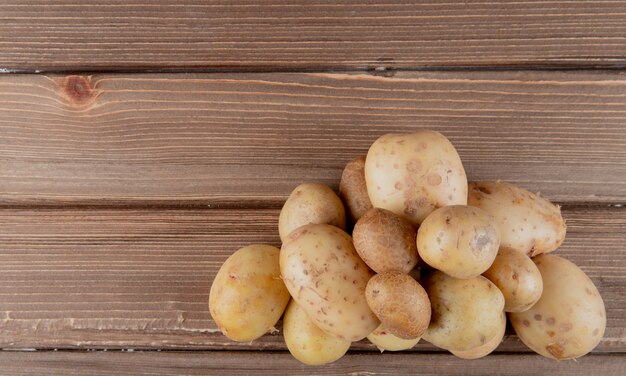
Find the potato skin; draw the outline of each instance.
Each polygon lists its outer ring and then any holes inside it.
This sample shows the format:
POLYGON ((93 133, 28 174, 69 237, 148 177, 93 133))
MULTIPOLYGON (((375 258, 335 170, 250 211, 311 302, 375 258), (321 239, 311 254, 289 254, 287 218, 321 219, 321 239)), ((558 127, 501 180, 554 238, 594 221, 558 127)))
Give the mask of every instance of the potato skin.
POLYGON ((468 206, 454 205, 440 208, 431 213, 423 222, 418 231, 417 240, 417 245, 420 257, 429 265, 451 276, 458 278, 473 278, 485 272, 492 264, 497 254, 500 241, 499 231, 492 216, 480 209, 468 206))
POLYGON ((367 192, 364 171, 365 157, 361 156, 348 162, 343 171, 340 182, 339 187, 340 196, 345 205, 348 216, 352 224, 355 224, 366 212, 372 208, 372 205, 367 192))
POLYGON ((559 206, 554 204, 543 198, 513 184, 497 181, 480 181, 469 184, 468 205, 484 209, 494 217, 500 230, 502 246, 520 251, 532 257, 544 253, 552 252, 562 244, 566 233, 566 225, 561 215, 559 206))
POLYGON ((458 153, 448 139, 438 132, 427 130, 421 130, 411 134, 388 134, 381 137, 374 142, 368 151, 365 164, 365 176, 368 193, 373 206, 386 209, 406 218, 415 225, 419 224, 434 210, 439 207, 458 204, 463 205, 467 204, 467 178, 458 153))
POLYGON ((365 292, 368 305, 390 333, 402 339, 409 340, 421 337, 428 327, 430 321, 431 311, 430 301, 423 287, 411 277, 401 272, 392 271, 373 276, 367 284, 365 292))
POLYGON ((353 342, 364 338, 374 330, 380 323, 367 304, 365 297, 365 287, 373 273, 359 257, 354 248, 350 236, 342 230, 330 225, 311 224, 299 228, 291 233, 283 244, 280 253, 280 267, 283 280, 294 300, 300 305, 319 328, 330 334, 345 340, 353 342))
POLYGON ((506 247, 501 247, 492 265, 483 275, 495 284, 503 294, 505 299, 505 312, 522 312, 530 308, 538 301, 542 294, 543 290, 543 280, 538 268, 529 257, 522 253, 506 247))
POLYGON ((353 231, 353 240, 355 248, 359 255, 368 266, 377 273, 383 273, 388 271, 397 270, 407 274, 414 268, 418 261, 418 253, 416 243, 416 232, 409 221, 387 210, 379 208, 375 208, 368 211, 357 223, 353 231))
POLYGON ((530 349, 546 357, 558 360, 573 359, 583 356, 595 348, 602 338, 606 327, 606 312, 603 300, 594 284, 584 272, 571 262, 563 258, 553 255, 541 255, 533 259, 541 273, 543 280, 543 294, 537 303, 527 311, 519 313, 509 313, 509 318, 513 327, 520 338, 530 349))
POLYGON ((488 355, 492 352, 499 346, 503 339, 506 329, 506 315, 503 311, 497 334, 492 339, 488 340, 485 344, 473 349, 464 351, 451 351, 452 354, 460 358, 469 360, 478 359, 488 355))
POLYGON ((279 215, 279 234, 282 242, 284 242, 289 234, 297 228, 310 223, 317 224, 329 224, 344 229, 346 228, 346 217, 345 210, 341 201, 332 189, 323 184, 315 183, 303 183, 296 187, 286 201, 279 215))
POLYGON ((283 333, 286 344, 291 354, 299 361, 307 365, 321 365, 330 363, 339 359, 346 353, 350 346, 351 342, 337 338, 326 333, 317 327, 308 317, 303 309, 293 300, 291 300, 285 311, 283 319, 283 333))
POLYGON ((385 328, 384 324, 382 324, 366 337, 367 339, 378 348, 381 352, 386 351, 398 351, 407 350, 412 348, 420 341, 420 337, 412 339, 403 339, 396 336, 391 333, 385 328))
POLYGON ((218 272, 210 288, 209 307, 210 313, 219 328, 225 336, 235 341, 248 342, 260 337, 272 329, 281 316, 290 298, 288 291, 280 277, 279 262, 279 249, 269 245, 255 244, 240 249, 230 256, 224 263, 218 272))
POLYGON ((497 287, 487 279, 481 276, 470 279, 458 279, 437 270, 426 278, 424 287, 431 301, 432 311, 431 323, 422 338, 436 346, 451 351, 467 351, 483 345, 497 334, 504 305, 504 297, 497 287))

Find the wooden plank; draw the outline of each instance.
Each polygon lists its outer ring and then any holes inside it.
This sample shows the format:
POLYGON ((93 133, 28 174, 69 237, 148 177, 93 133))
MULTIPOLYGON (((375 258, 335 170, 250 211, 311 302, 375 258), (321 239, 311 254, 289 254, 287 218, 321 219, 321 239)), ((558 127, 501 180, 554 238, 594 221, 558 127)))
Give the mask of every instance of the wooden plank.
POLYGON ((70 375, 87 374, 96 376, 113 375, 239 375, 260 374, 285 375, 377 375, 406 374, 463 376, 470 375, 557 375, 580 376, 594 375, 615 376, 623 375, 626 364, 626 359, 621 355, 598 354, 586 356, 575 361, 556 362, 530 354, 491 355, 480 360, 470 361, 458 359, 450 355, 428 354, 385 353, 377 355, 349 353, 337 362, 321 367, 303 366, 288 353, 239 351, 235 352, 29 352, 6 352, 0 352, 0 374, 13 376, 38 374, 55 375, 70 375))
POLYGON ((515 182, 559 202, 625 202, 626 193, 626 75, 620 72, 524 72, 487 72, 399 73, 390 78, 363 74, 236 74, 48 76, 34 75, 3 75, 0 83, 0 205, 192 205, 216 207, 249 207, 263 200, 278 207, 294 186, 303 181, 319 180, 336 187, 345 162, 364 153, 378 136, 390 132, 408 132, 424 127, 439 130, 452 140, 464 161, 470 179, 501 179, 515 182))
POLYGON ((370 67, 543 66, 600 66, 623 67, 626 60, 626 2, 613 0, 583 2, 562 0, 438 2, 400 2, 392 0, 346 1, 232 1, 224 2, 195 0, 165 1, 114 0, 110 1, 56 0, 43 2, 26 0, 3 2, 0 17, 0 68, 26 70, 126 69, 149 68, 254 68, 258 69, 370 67))
MULTIPOLYGON (((146 348, 179 349, 286 349, 281 335, 269 335, 251 343, 233 343, 220 334, 210 317, 207 304, 210 285, 222 262, 239 247, 254 243, 279 244, 277 229, 278 209, 239 210, 112 210, 5 209, 0 212, 0 348, 146 348)), ((605 337, 596 350, 602 352, 626 352, 626 254, 623 247, 626 241, 626 208, 565 206, 563 212, 568 224, 568 237, 558 253, 580 265, 589 275, 601 292, 607 308, 608 325, 605 337)), ((498 351, 529 351, 513 336, 509 336, 498 351)), ((354 349, 375 350, 364 340, 353 345, 354 349)), ((415 350, 434 351, 434 347, 422 341, 415 350)))

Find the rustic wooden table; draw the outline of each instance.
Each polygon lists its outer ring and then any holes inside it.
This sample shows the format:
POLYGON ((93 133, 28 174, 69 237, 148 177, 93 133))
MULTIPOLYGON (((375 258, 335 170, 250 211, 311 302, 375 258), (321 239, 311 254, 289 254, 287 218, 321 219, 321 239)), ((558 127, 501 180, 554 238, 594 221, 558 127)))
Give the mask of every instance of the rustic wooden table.
POLYGON ((467 2, 335 1, 160 1, 0 0, 0 346, 0 374, 248 374, 263 371, 275 374, 510 374, 625 375, 626 369, 626 162, 626 1, 471 1, 467 2), (210 284, 221 263, 240 246, 260 242, 278 245, 277 214, 290 189, 302 181, 322 181, 336 188, 344 162, 365 153, 369 144, 381 134, 433 128, 448 136, 459 150, 470 179, 501 179, 517 183, 562 204, 569 235, 558 253, 580 265, 590 275, 605 299, 608 321, 605 337, 593 353, 575 362, 552 362, 532 353, 511 334, 494 354, 478 361, 462 361, 423 342, 410 352, 379 355, 369 343, 359 341, 345 358, 329 366, 308 369, 289 357, 280 333, 249 343, 231 343, 217 331, 206 306, 210 284))

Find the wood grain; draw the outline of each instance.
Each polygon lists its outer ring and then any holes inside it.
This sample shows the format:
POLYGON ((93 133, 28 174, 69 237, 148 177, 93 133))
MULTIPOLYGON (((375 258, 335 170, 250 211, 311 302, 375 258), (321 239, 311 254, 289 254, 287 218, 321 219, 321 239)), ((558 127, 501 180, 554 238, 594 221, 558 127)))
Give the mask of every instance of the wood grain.
POLYGON ((378 136, 390 132, 409 132, 419 128, 434 128, 450 138, 459 151, 470 179, 503 179, 540 192, 556 202, 605 202, 624 203, 626 196, 626 75, 620 72, 525 72, 487 72, 399 73, 389 77, 360 74, 287 74, 102 75, 80 76, 3 75, 0 82, 0 205, 130 205, 218 207, 252 207, 261 202, 278 208, 293 187, 304 181, 320 181, 336 187, 345 162, 364 153, 378 136))
MULTIPOLYGON (((207 305, 210 284, 223 261, 238 248, 251 243, 279 244, 277 229, 278 209, 203 210, 112 210, 0 209, 0 348, 121 348, 196 349, 285 349, 282 335, 269 335, 251 343, 234 343, 220 334, 210 317, 207 305)), ((602 352, 626 352, 626 346, 626 258, 625 245, 626 208, 566 207, 563 212, 568 224, 568 236, 558 254, 575 262, 590 276, 602 294, 607 308, 608 326, 605 337, 596 350, 602 352)), ((529 351, 513 336, 508 336, 498 351, 529 351)), ((354 349, 375 350, 365 341, 353 345, 354 349)), ((433 347, 422 341, 415 350, 434 351, 433 347)))
POLYGON ((588 66, 623 67, 626 61, 626 3, 622 1, 565 1, 561 0, 437 2, 399 2, 394 0, 350 1, 230 1, 226 2, 194 0, 160 1, 113 0, 109 1, 58 0, 42 2, 33 0, 3 1, 0 16, 0 68, 26 70, 208 68, 301 69, 375 67, 542 66, 588 66))

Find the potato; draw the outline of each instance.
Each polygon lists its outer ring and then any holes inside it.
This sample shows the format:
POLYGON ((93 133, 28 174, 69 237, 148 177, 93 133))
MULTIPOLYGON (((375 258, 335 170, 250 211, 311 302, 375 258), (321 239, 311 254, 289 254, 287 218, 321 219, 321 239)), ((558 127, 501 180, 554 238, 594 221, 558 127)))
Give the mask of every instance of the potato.
POLYGON ((485 343, 485 344, 473 349, 464 351, 451 351, 452 354, 460 358, 469 360, 481 358, 489 354, 495 350, 499 346, 503 339, 506 329, 506 315, 503 311, 497 335, 485 343))
POLYGON ((342 229, 346 229, 346 219, 345 210, 341 201, 331 188, 325 185, 316 183, 304 183, 295 188, 285 203, 279 215, 279 233, 281 241, 284 242, 289 234, 294 230, 306 224, 330 224, 342 229))
POLYGON ((552 204, 547 200, 526 190, 511 184, 497 181, 498 182, 474 182, 470 184, 468 200, 469 205, 482 208, 494 216, 500 230, 502 246, 520 251, 532 257, 544 253, 552 252, 559 247, 565 238, 566 230, 566 225, 561 215, 559 206, 552 204))
POLYGON ((604 303, 596 287, 586 274, 573 263, 560 257, 552 255, 541 255, 533 259, 539 270, 543 279, 543 294, 536 304, 527 311, 519 313, 510 313, 509 318, 513 327, 520 338, 530 349, 546 357, 558 360, 577 358, 586 354, 595 348, 603 336, 606 326, 606 313, 604 303))
POLYGON ((431 311, 430 302, 426 293, 420 284, 408 275, 397 271, 392 271, 373 276, 367 284, 365 292, 368 305, 390 333, 400 338, 409 340, 421 337, 428 327, 430 321, 431 311))
POLYGON ((350 346, 351 342, 337 338, 326 333, 317 327, 308 317, 302 308, 292 299, 284 313, 283 324, 283 333, 286 344, 290 352, 296 359, 305 364, 310 365, 321 365, 333 362, 339 359, 346 353, 350 346))
POLYGON ((373 208, 367 192, 364 173, 365 157, 359 157, 348 162, 343 171, 340 182, 339 187, 340 196, 345 204, 346 210, 352 224, 356 223, 368 210, 373 208))
POLYGON ((382 352, 386 350, 389 351, 398 351, 410 349, 412 348, 419 342, 420 338, 408 339, 403 339, 396 336, 391 333, 385 328, 384 324, 382 324, 366 337, 373 344, 382 352))
POLYGON ((355 248, 359 255, 371 269, 378 273, 395 270, 408 273, 414 268, 418 261, 418 254, 416 244, 416 232, 409 221, 385 209, 375 208, 368 211, 357 223, 353 231, 353 240, 355 248))
POLYGON ((365 297, 365 287, 373 273, 359 257, 354 248, 350 236, 340 229, 329 225, 311 224, 299 228, 291 233, 282 245, 280 256, 281 275, 291 295, 318 327, 326 332, 345 340, 353 342, 364 338, 374 330, 380 323, 367 304, 365 297))
POLYGON ((415 225, 419 224, 434 210, 443 206, 467 203, 467 178, 458 153, 446 137, 435 131, 423 130, 409 134, 387 134, 374 141, 367 154, 364 171, 368 194, 373 206, 386 209, 406 218, 415 225))
POLYGON ((268 245, 256 244, 239 249, 224 262, 217 274, 211 286, 209 300, 209 310, 218 327, 225 336, 235 341, 248 342, 258 338, 272 329, 281 316, 290 298, 287 288, 280 277, 279 262, 279 249, 268 245))
POLYGON ((497 287, 486 278, 479 276, 469 279, 458 279, 450 276, 438 270, 425 279, 424 287, 430 299, 432 310, 432 315, 430 325, 422 338, 436 346, 451 351, 467 351, 483 345, 489 340, 496 336, 500 328, 500 323, 504 305, 504 297, 497 287))
POLYGON ((501 247, 492 265, 483 275, 495 284, 503 294, 505 299, 505 312, 522 312, 533 306, 541 296, 543 289, 543 281, 539 270, 529 257, 522 253, 506 247, 501 247))
POLYGON ((480 209, 468 206, 454 205, 437 209, 424 220, 418 231, 417 240, 417 245, 420 257, 430 266, 456 278, 473 278, 485 272, 492 264, 497 254, 500 241, 499 231, 493 218, 486 212, 480 209))

